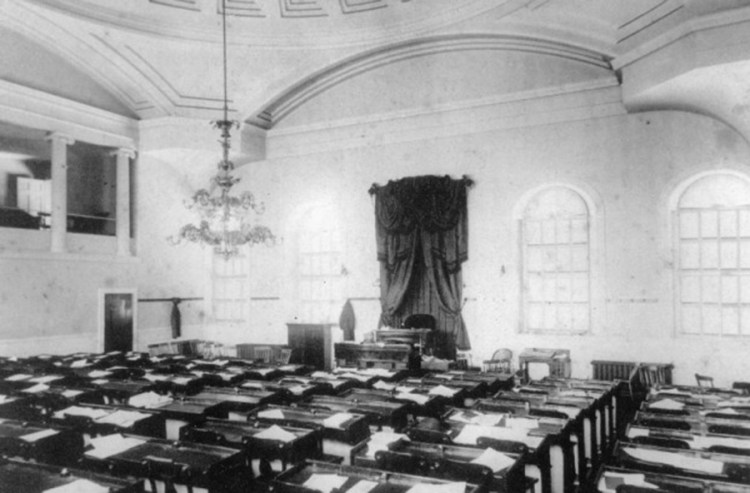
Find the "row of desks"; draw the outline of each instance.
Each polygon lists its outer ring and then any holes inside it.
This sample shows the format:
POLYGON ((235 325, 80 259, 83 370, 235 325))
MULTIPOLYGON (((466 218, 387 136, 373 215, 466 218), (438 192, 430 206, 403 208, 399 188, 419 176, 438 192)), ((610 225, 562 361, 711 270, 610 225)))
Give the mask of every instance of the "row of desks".
MULTIPOLYGON (((0 412, 12 418, 22 409, 41 424, 61 433, 73 430, 83 439, 83 455, 74 443, 67 446, 68 467, 84 465, 94 470, 159 478, 169 484, 212 476, 224 466, 207 470, 189 466, 188 457, 203 457, 191 447, 229 449, 241 455, 216 456, 230 464, 246 462, 235 475, 240 483, 208 482, 209 488, 238 488, 252 479, 248 467, 280 491, 313 474, 343 475, 348 471, 387 470, 406 481, 428 475, 449 485, 464 478, 466 491, 534 491, 553 493, 572 491, 610 446, 616 396, 612 383, 570 380, 547 380, 511 391, 512 376, 469 372, 423 373, 417 375, 392 371, 341 369, 331 373, 305 372, 298 368, 265 367, 236 361, 207 361, 185 358, 150 358, 143 355, 76 355, 64 361, 45 360, 0 363, 3 388, 9 392, 0 403, 0 412), (495 471, 485 463, 491 453, 500 453, 511 464, 495 471), (117 453, 91 458, 90 445, 102 443, 117 453), (139 469, 129 469, 136 457, 141 457, 139 469), (382 448, 382 434, 393 439, 382 448), (120 443, 134 446, 118 451, 120 443), (337 473, 321 473, 331 467, 337 473)), ((43 463, 61 456, 55 447, 43 463)), ((13 452, 19 457, 32 458, 30 452, 13 452)))
POLYGON ((652 491, 720 492, 733 493, 750 491, 750 399, 739 392, 727 389, 705 389, 687 386, 660 386, 651 390, 633 419, 628 425, 614 451, 611 461, 603 467, 595 484, 598 491, 603 493, 617 491, 641 491, 632 488, 658 488, 652 491))

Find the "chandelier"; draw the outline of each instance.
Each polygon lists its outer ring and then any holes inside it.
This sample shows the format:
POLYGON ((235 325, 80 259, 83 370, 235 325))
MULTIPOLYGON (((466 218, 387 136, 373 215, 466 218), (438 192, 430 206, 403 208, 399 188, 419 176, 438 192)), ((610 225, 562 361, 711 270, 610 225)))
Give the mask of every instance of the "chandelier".
POLYGON ((212 179, 213 189, 199 189, 186 204, 187 209, 196 211, 200 218, 199 224, 188 224, 183 226, 175 237, 169 237, 173 244, 178 244, 184 240, 210 246, 226 260, 239 253, 239 246, 261 243, 270 243, 274 241, 274 236, 268 227, 257 225, 251 225, 246 220, 251 211, 261 215, 264 211, 263 203, 257 203, 252 193, 246 191, 237 196, 230 195, 230 190, 240 179, 231 175, 235 164, 228 158, 231 145, 231 131, 233 127, 239 128, 239 122, 228 119, 226 8, 226 0, 222 0, 223 68, 223 119, 211 122, 214 127, 220 130, 222 153, 222 158, 218 164, 218 172, 212 179))

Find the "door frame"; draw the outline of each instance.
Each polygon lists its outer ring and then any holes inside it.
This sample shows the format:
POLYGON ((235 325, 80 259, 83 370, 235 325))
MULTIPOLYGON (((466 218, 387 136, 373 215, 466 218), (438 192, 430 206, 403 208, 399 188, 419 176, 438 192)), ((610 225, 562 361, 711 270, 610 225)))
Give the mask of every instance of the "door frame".
POLYGON ((97 343, 96 350, 101 353, 104 353, 105 321, 105 307, 106 295, 111 294, 131 294, 132 302, 133 319, 132 330, 133 351, 138 351, 137 326, 137 310, 138 300, 136 288, 100 288, 98 291, 97 332, 97 343))

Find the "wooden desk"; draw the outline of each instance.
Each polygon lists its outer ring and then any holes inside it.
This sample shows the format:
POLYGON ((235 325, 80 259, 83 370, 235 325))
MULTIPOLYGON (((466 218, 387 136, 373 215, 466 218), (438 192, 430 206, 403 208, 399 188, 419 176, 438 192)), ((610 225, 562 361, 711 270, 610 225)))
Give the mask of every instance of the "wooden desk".
POLYGON ((390 445, 388 450, 371 453, 365 448, 358 452, 354 459, 354 465, 377 469, 459 481, 466 481, 470 483, 484 483, 478 479, 485 475, 489 487, 492 491, 502 493, 529 492, 533 493, 535 481, 525 477, 525 454, 504 453, 510 458, 515 459, 514 464, 495 472, 471 462, 484 454, 483 450, 477 448, 406 441, 401 440, 390 445))
POLYGON ((101 487, 110 493, 143 493, 143 480, 131 478, 119 478, 114 476, 94 473, 80 469, 62 469, 58 467, 14 459, 3 459, 0 463, 0 491, 9 492, 42 493, 55 488, 67 486, 74 490, 79 481, 91 482, 101 487))
POLYGON ((379 343, 364 343, 342 342, 334 344, 334 353, 338 366, 362 368, 378 368, 398 370, 408 368, 410 348, 407 344, 379 343))
MULTIPOLYGON (((345 480, 338 490, 346 491, 362 480, 372 481, 379 484, 374 488, 379 491, 387 491, 391 493, 404 493, 417 484, 432 484, 436 485, 449 484, 449 481, 419 476, 396 473, 384 475, 382 471, 354 466, 338 465, 314 461, 306 461, 280 474, 272 483, 273 490, 280 493, 312 493, 320 490, 317 488, 303 486, 314 474, 342 476, 345 480)), ((487 491, 486 486, 467 484, 464 493, 483 493, 487 491)))

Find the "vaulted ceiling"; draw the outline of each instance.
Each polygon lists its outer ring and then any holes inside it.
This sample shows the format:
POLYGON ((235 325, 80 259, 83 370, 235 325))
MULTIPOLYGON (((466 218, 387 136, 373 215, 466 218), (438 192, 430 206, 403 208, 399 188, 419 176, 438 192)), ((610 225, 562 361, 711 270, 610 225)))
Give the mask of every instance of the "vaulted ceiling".
MULTIPOLYGON (((591 69, 592 78, 608 76, 622 80, 624 103, 633 110, 671 108, 712 114, 750 133, 750 122, 736 107, 750 103, 748 84, 750 34, 750 0, 491 0, 226 0, 228 23, 229 92, 235 117, 263 128, 274 128, 300 107, 343 82, 386 66, 452 53, 485 53, 489 60, 500 54, 531 54, 545 60, 562 60, 591 69), (721 91, 710 87, 719 80, 721 91)), ((21 84, 142 120, 166 116, 217 119, 222 99, 221 0, 0 0, 0 38, 5 54, 0 54, 0 79, 21 84)), ((467 79, 482 73, 482 62, 465 66, 467 79)), ((518 90, 517 85, 500 84, 497 90, 518 90)), ((537 68, 534 77, 544 79, 545 73, 537 68)), ((451 70, 445 63, 438 70, 451 70)))

